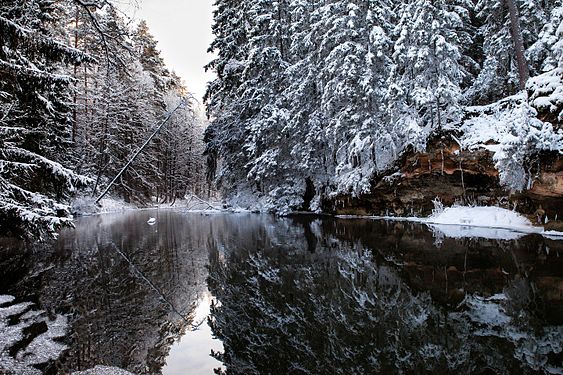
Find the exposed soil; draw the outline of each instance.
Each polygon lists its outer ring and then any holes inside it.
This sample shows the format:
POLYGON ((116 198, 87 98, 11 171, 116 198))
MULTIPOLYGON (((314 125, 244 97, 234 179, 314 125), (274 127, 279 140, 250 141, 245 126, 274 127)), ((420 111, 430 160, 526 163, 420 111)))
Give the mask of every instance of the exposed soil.
POLYGON ((563 160, 557 152, 531 156, 530 169, 535 175, 531 189, 523 192, 515 193, 509 191, 500 184, 498 171, 495 167, 491 152, 483 149, 473 151, 461 150, 450 134, 442 134, 429 143, 428 152, 407 151, 398 164, 398 168, 386 176, 378 176, 373 182, 371 192, 357 197, 342 195, 323 202, 325 211, 335 214, 393 216, 428 216, 434 207, 432 200, 438 198, 446 207, 455 203, 488 206, 494 205, 518 211, 536 222, 546 214, 551 221, 556 217, 563 219, 563 160))

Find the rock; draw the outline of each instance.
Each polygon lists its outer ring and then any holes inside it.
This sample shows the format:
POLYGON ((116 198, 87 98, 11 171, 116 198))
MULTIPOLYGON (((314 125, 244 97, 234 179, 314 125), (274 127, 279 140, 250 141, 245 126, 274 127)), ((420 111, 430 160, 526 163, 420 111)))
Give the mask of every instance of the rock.
POLYGON ((548 231, 556 231, 563 232, 563 221, 549 221, 544 227, 545 230, 548 231))
POLYGON ((492 158, 492 153, 484 149, 470 150, 461 150, 451 134, 444 133, 428 143, 428 152, 407 151, 392 171, 374 178, 370 192, 357 197, 342 195, 323 201, 323 209, 327 212, 346 215, 407 216, 429 216, 434 208, 432 201, 437 198, 447 207, 457 203, 467 205, 493 205, 517 211, 532 218, 535 211, 541 206, 548 218, 563 217, 563 161, 557 152, 536 155, 529 170, 536 175, 529 190, 521 193, 510 192, 500 185, 499 173, 492 158))

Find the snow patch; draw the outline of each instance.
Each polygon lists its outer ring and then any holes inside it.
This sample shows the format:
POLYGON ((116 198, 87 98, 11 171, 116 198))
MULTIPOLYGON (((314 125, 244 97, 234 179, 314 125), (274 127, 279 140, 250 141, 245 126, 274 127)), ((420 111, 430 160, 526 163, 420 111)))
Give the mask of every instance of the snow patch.
POLYGON ((125 211, 138 209, 139 208, 136 204, 127 203, 122 200, 110 197, 111 198, 104 198, 98 203, 95 202, 95 198, 82 196, 75 199, 72 205, 72 211, 75 215, 82 216, 87 216, 104 213, 116 213, 125 211))
POLYGON ((58 340, 66 335, 68 325, 68 317, 61 315, 56 315, 52 320, 44 310, 34 309, 34 304, 30 302, 19 303, 6 306, 16 299, 12 296, 5 296, 0 297, 4 307, 0 307, 0 373, 29 374, 42 374, 35 366, 44 363, 58 359, 67 348, 58 340), (46 331, 32 338, 31 342, 16 352, 14 357, 10 352, 12 348, 28 339, 30 334, 29 328, 36 324, 43 324, 47 327, 46 331))
POLYGON ((543 231, 541 234, 545 237, 549 239, 559 240, 563 240, 563 232, 557 231, 553 231, 543 231))
POLYGON ((1 305, 13 302, 15 298, 15 297, 8 295, 0 295, 0 305, 1 305))
POLYGON ((462 238, 482 238, 502 240, 516 240, 527 234, 537 233, 552 239, 563 239, 563 232, 545 231, 540 227, 534 227, 527 218, 516 212, 498 207, 479 207, 457 206, 442 208, 439 202, 434 202, 439 204, 432 215, 427 218, 411 217, 338 215, 335 217, 346 219, 368 219, 415 222, 425 224, 432 229, 437 237, 462 238))
POLYGON ((98 365, 94 367, 94 368, 82 371, 73 372, 71 375, 133 375, 132 373, 122 369, 121 368, 98 365))
POLYGON ((474 227, 502 229, 517 230, 525 232, 535 232, 542 231, 534 227, 528 219, 516 212, 498 207, 476 207, 454 206, 444 209, 440 212, 436 212, 425 220, 426 224, 449 225, 456 225, 466 227, 474 227))
POLYGON ((475 207, 457 206, 446 208, 438 207, 431 216, 421 221, 430 227, 434 232, 437 238, 443 237, 456 238, 483 238, 499 240, 516 240, 522 237, 526 234, 542 232, 542 228, 534 227, 531 222, 527 218, 516 212, 498 207, 475 207))

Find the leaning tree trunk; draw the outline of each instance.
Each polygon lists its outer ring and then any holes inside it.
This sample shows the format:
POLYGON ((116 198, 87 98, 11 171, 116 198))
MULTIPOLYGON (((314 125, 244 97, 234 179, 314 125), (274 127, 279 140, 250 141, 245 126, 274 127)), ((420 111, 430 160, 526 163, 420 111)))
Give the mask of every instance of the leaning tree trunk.
POLYGON ((519 78, 519 89, 524 90, 527 81, 529 77, 529 70, 527 61, 524 52, 525 52, 523 43, 522 34, 520 26, 520 18, 518 10, 514 0, 505 0, 508 7, 510 18, 512 32, 512 36, 518 68, 519 78))

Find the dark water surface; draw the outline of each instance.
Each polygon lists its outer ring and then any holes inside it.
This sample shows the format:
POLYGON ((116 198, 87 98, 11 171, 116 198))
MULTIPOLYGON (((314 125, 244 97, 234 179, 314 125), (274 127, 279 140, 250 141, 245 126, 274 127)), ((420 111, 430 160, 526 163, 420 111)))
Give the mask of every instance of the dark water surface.
POLYGON ((215 371, 233 374, 478 374, 563 373, 563 242, 545 239, 538 235, 495 236, 508 239, 450 238, 421 224, 311 217, 282 218, 248 214, 200 214, 160 210, 98 216, 78 219, 76 230, 64 232, 56 243, 25 247, 10 241, 0 242, 0 373, 29 374, 37 373, 66 374, 100 365, 119 367, 136 374, 211 374, 215 371), (149 217, 158 218, 154 227, 146 223, 149 217))

